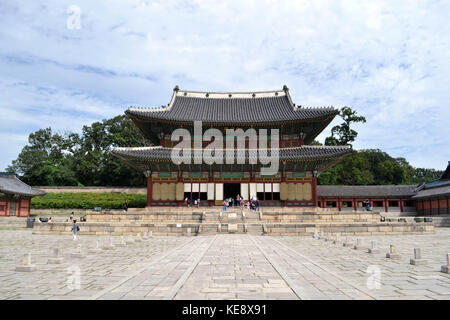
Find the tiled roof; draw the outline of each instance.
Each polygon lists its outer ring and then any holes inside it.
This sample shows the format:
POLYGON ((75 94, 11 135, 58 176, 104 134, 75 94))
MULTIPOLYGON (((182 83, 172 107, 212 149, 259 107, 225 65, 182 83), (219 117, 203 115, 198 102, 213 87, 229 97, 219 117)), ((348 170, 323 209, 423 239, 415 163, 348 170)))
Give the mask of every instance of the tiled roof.
POLYGON ((45 195, 46 192, 33 188, 18 179, 15 175, 11 174, 6 174, 2 173, 0 176, 0 192, 8 194, 16 194, 26 196, 36 196, 45 195))
POLYGON ((215 93, 184 91, 176 90, 169 105, 162 108, 130 108, 124 112, 129 116, 144 119, 164 120, 190 122, 200 120, 204 122, 215 123, 232 123, 273 122, 303 120, 333 117, 339 112, 334 107, 319 108, 307 108, 295 106, 292 102, 287 88, 280 91, 275 91, 248 93, 215 93))
MULTIPOLYGON (((283 148, 279 149, 279 156, 280 160, 312 159, 323 158, 335 158, 353 152, 352 148, 345 146, 301 146, 303 147, 289 148, 283 148)), ((155 147, 123 148, 114 148, 112 152, 115 155, 119 157, 147 160, 170 160, 172 149, 159 146, 155 147)), ((245 158, 256 157, 257 150, 245 150, 245 158)), ((234 159, 237 159, 237 150, 235 150, 234 159)), ((194 159, 194 148, 192 154, 192 159, 194 159)), ((223 151, 224 158, 226 155, 226 150, 223 151)), ((270 149, 268 149, 269 155, 270 157, 270 149)))
POLYGON ((415 191, 416 185, 385 185, 363 186, 353 186, 331 185, 318 185, 318 197, 372 197, 401 197, 399 196, 409 197, 415 194, 414 189, 415 191))
POLYGON ((426 198, 439 196, 450 195, 450 182, 446 185, 441 187, 438 187, 427 189, 422 190, 412 197, 412 199, 421 199, 426 198))

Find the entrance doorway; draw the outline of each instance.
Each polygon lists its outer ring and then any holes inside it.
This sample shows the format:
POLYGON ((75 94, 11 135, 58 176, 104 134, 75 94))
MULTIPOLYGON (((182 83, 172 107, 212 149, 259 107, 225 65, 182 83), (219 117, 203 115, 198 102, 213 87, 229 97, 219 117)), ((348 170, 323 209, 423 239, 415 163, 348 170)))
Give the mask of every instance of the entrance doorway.
POLYGON ((224 183, 224 198, 228 198, 232 197, 232 198, 236 199, 236 196, 241 193, 240 187, 240 183, 224 183))
POLYGON ((16 202, 10 202, 10 216, 15 216, 16 212, 16 208, 17 204, 16 202))

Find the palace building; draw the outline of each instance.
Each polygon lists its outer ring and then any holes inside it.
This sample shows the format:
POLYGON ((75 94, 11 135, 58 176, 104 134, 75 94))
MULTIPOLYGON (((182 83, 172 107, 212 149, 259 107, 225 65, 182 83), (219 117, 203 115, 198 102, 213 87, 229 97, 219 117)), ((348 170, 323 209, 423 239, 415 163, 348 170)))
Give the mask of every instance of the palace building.
POLYGON ((221 205, 223 198, 240 196, 247 200, 253 196, 257 196, 263 206, 289 206, 318 207, 317 178, 318 174, 337 163, 353 151, 348 146, 310 146, 313 141, 329 124, 339 112, 333 107, 317 108, 307 108, 294 104, 286 86, 281 90, 258 92, 232 93, 198 92, 181 90, 176 86, 169 104, 161 108, 129 108, 126 112, 153 146, 136 148, 130 147, 113 149, 113 155, 144 173, 147 178, 147 206, 174 206, 181 205, 185 198, 199 199, 202 206, 221 205), (207 162, 197 158, 214 140, 205 133, 200 140, 194 125, 196 121, 201 121, 203 130, 213 129, 224 136, 222 153, 216 150, 211 154, 223 156, 223 161, 207 162), (189 143, 193 149, 188 156, 191 161, 177 162, 172 161, 172 150, 182 141, 172 141, 172 133, 177 129, 186 129, 194 139, 189 143), (257 155, 261 156, 261 148, 267 144, 267 156, 276 162, 277 171, 269 175, 262 174, 261 168, 268 168, 268 163, 249 161, 257 155), (244 136, 230 136, 228 131, 240 132, 247 133, 252 130, 260 134, 257 147, 244 136), (229 142, 235 147, 234 159, 232 163, 225 159, 229 142), (272 132, 278 128, 277 141, 272 132), (267 129, 267 135, 261 135, 261 129, 267 129))

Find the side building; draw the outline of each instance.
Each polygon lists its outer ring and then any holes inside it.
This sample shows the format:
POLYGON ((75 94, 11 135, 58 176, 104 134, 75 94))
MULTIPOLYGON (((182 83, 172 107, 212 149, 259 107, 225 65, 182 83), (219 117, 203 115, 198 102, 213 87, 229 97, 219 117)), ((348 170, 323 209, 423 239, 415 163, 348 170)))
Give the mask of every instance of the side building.
POLYGON ((46 192, 33 188, 18 179, 15 174, 5 173, 0 173, 0 216, 9 216, 26 217, 30 215, 31 199, 32 197, 45 195, 46 192))

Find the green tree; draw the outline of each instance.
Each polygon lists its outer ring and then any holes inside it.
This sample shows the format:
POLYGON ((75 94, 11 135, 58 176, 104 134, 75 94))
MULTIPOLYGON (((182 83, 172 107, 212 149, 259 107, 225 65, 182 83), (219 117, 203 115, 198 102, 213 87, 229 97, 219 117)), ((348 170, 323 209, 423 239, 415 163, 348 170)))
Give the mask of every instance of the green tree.
POLYGON ((358 134, 355 130, 351 129, 351 124, 361 122, 365 123, 366 121, 365 116, 358 116, 357 112, 346 106, 345 106, 339 110, 339 116, 345 121, 339 125, 334 126, 331 130, 331 135, 325 139, 325 145, 331 146, 338 145, 350 145, 354 141, 358 134))
POLYGON ((50 127, 45 129, 41 129, 29 135, 28 144, 23 148, 18 157, 7 169, 8 172, 14 172, 20 175, 25 183, 33 185, 77 185, 77 180, 71 168, 71 160, 65 156, 69 151, 72 143, 69 136, 63 136, 52 132, 50 127))
POLYGON ((24 147, 16 160, 6 170, 17 173, 27 183, 33 185, 59 185, 114 186, 144 186, 146 182, 145 176, 140 172, 122 162, 111 154, 111 149, 115 147, 136 146, 136 147, 150 145, 129 117, 123 115, 94 123, 89 126, 83 126, 81 134, 69 133, 62 135, 52 132, 51 128, 42 129, 30 134, 28 144, 24 147))
POLYGON ((410 184, 416 184, 424 182, 429 182, 438 179, 444 172, 432 169, 415 168, 408 163, 405 158, 394 158, 385 152, 378 149, 367 149, 358 151, 348 156, 342 161, 333 167, 321 173, 318 178, 319 184, 326 185, 387 185, 410 184))

